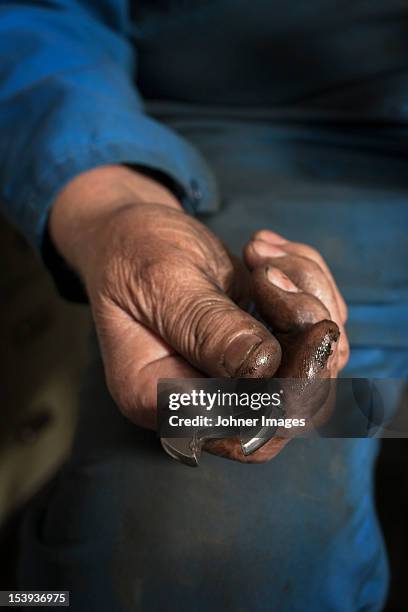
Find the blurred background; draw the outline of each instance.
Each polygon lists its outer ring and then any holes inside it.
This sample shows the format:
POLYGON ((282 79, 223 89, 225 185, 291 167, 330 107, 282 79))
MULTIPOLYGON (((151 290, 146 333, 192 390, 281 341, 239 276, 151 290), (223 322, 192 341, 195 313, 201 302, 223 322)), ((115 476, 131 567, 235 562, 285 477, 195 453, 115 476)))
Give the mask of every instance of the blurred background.
POLYGON ((39 258, 20 235, 0 216, 0 335, 1 341, 0 364, 1 405, 0 420, 0 588, 13 588, 18 524, 25 505, 34 493, 42 487, 63 461, 70 449, 78 408, 78 393, 80 376, 87 364, 87 343, 91 321, 89 310, 86 306, 69 304, 59 297, 48 274, 43 267, 39 258))
MULTIPOLYGON (((81 375, 87 365, 87 344, 91 326, 91 318, 87 306, 69 304, 59 297, 50 278, 38 257, 15 230, 0 217, 0 334, 2 349, 0 354, 1 366, 0 371, 1 395, 0 429, 0 589, 15 589, 14 571, 18 552, 18 528, 21 515, 30 499, 48 480, 60 466, 70 449, 78 408, 78 393, 81 375)), ((376 476, 377 503, 390 558, 392 577, 391 587, 387 610, 391 612, 406 612, 408 608, 408 584, 404 583, 408 562, 408 440, 384 440, 376 476)))

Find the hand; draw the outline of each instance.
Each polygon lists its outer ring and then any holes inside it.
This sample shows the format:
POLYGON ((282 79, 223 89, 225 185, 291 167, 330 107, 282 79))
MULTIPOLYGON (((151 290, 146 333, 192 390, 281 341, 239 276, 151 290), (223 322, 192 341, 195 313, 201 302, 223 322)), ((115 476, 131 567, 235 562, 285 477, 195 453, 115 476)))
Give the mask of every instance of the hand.
MULTIPOLYGON (((253 272, 253 281, 258 310, 278 334, 281 344, 291 343, 294 337, 309 329, 310 325, 326 319, 334 321, 340 330, 339 344, 329 363, 329 373, 333 378, 346 364, 349 357, 349 346, 344 326, 347 319, 347 307, 331 273, 322 256, 312 247, 306 244, 291 242, 275 232, 263 230, 256 233, 244 248, 244 258, 247 265, 253 272), (274 287, 274 293, 270 289, 270 282, 274 287)), ((286 371, 282 363, 279 374, 283 376, 286 371)))
MULTIPOLYGON (((204 226, 183 212, 175 198, 160 184, 142 175, 122 167, 105 167, 87 173, 72 181, 57 198, 50 219, 51 236, 61 253, 82 278, 89 296, 102 353, 109 390, 123 413, 135 423, 144 427, 155 428, 156 385, 159 378, 198 377, 205 375, 217 377, 272 377, 281 365, 282 350, 279 342, 265 327, 238 306, 248 296, 248 276, 243 268, 232 258, 219 240, 204 226)), ((291 296, 288 308, 288 313, 297 301, 291 296)), ((327 334, 327 328, 320 330, 321 339, 327 334)), ((227 455, 233 457, 236 447, 227 455)))
MULTIPOLYGON (((285 407, 287 417, 298 418, 306 417, 316 428, 328 418, 335 401, 335 386, 328 381, 320 386, 319 379, 334 379, 349 359, 349 345, 344 327, 347 317, 347 308, 327 265, 321 255, 310 246, 289 241, 279 234, 267 230, 263 230, 256 233, 244 248, 244 259, 252 274, 252 287, 251 296, 264 320, 271 326, 282 347, 282 361, 274 377, 281 378, 300 378, 301 383, 293 388, 291 400, 285 407)), ((264 462, 276 456, 296 433, 296 429, 292 429, 289 436, 287 432, 280 436, 280 432, 251 456, 244 458, 238 440, 228 439, 206 441, 205 446, 206 451, 241 461, 264 462)))

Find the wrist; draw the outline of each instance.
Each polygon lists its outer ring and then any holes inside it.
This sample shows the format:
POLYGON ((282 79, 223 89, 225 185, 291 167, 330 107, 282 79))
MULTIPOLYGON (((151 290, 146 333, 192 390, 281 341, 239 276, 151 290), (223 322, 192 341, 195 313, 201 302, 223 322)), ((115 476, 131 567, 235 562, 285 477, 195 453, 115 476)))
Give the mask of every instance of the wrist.
POLYGON ((52 242, 70 267, 81 274, 82 262, 92 256, 96 242, 96 235, 99 229, 109 219, 124 208, 152 203, 182 211, 181 204, 168 188, 157 181, 141 173, 120 165, 99 167, 74 178, 58 195, 51 210, 49 221, 49 231, 52 242))

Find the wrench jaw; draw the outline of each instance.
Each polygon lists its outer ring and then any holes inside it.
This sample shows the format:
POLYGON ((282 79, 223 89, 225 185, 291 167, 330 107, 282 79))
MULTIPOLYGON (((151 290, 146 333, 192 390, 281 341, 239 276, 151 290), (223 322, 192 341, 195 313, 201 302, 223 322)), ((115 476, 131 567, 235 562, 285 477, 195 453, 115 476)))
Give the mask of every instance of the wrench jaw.
POLYGON ((195 435, 191 438, 161 438, 161 445, 167 454, 174 459, 191 467, 198 467, 201 454, 201 444, 195 435))
POLYGON ((277 427, 265 427, 260 429, 255 436, 251 437, 241 437, 240 440, 241 448, 244 456, 248 456, 252 454, 264 446, 267 442, 273 438, 277 430, 277 427))
MULTIPOLYGON (((191 438, 161 438, 161 445, 167 454, 174 459, 191 467, 198 467, 203 445, 205 439, 211 439, 211 436, 200 438, 196 435, 191 438)), ((259 437, 260 431, 258 435, 251 438, 240 438, 241 448, 244 456, 249 456, 263 446, 274 434, 264 437, 259 437)))
POLYGON ((244 456, 249 456, 261 448, 266 442, 265 438, 254 437, 252 438, 245 438, 247 439, 242 438, 240 439, 241 449, 244 456))

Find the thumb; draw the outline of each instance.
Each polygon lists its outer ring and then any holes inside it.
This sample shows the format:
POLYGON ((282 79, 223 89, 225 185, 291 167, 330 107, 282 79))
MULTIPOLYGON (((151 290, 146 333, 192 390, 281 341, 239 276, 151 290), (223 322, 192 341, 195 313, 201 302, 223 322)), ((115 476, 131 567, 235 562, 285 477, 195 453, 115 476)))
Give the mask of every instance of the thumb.
POLYGON ((218 287, 207 277, 197 271, 195 277, 190 277, 179 283, 170 300, 168 298, 160 313, 160 334, 168 344, 191 364, 207 375, 218 377, 233 377, 262 378, 272 377, 280 365, 281 357, 281 348, 277 340, 263 324, 241 309, 218 287))

